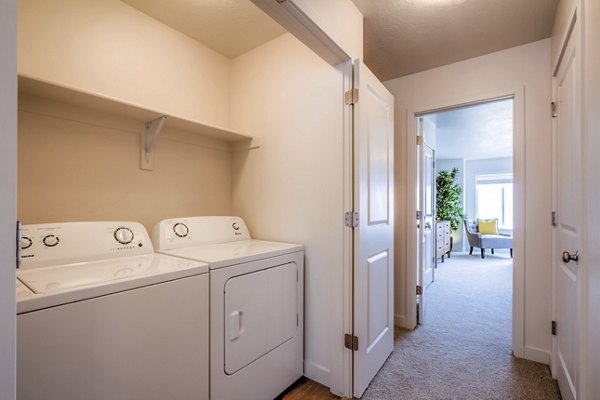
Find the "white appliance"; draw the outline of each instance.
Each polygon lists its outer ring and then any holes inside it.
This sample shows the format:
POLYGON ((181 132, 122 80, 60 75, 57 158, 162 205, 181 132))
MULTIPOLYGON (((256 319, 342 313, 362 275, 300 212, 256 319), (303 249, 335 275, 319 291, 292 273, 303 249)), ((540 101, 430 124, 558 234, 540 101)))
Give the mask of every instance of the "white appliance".
POLYGON ((210 390, 211 400, 230 400, 237 399, 260 400, 273 399, 303 375, 303 245, 252 240, 243 219, 236 217, 192 217, 164 220, 153 228, 153 240, 157 251, 179 257, 207 262, 210 268, 210 390))
POLYGON ((119 399, 143 400, 186 399, 209 399, 208 264, 156 254, 146 230, 141 224, 132 222, 78 222, 33 225, 24 225, 22 230, 23 266, 17 272, 17 393, 19 400, 96 400, 119 399))

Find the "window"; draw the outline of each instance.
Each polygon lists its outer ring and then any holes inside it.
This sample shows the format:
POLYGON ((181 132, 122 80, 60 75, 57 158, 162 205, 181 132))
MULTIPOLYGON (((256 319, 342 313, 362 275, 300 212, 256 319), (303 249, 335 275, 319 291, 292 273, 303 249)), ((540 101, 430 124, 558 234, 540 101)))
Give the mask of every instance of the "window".
POLYGON ((487 219, 490 218, 498 218, 499 229, 509 230, 513 230, 513 192, 512 173, 504 173, 500 174, 476 175, 476 196, 477 218, 487 219))

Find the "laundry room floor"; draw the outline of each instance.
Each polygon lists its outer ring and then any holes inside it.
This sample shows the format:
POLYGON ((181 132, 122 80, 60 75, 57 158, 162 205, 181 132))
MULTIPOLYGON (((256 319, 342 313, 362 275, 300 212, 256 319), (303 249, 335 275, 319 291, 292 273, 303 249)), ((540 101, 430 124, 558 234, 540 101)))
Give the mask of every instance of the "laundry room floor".
POLYGON ((330 392, 329 388, 314 381, 306 379, 288 393, 278 400, 318 400, 341 399, 340 397, 336 396, 330 392))

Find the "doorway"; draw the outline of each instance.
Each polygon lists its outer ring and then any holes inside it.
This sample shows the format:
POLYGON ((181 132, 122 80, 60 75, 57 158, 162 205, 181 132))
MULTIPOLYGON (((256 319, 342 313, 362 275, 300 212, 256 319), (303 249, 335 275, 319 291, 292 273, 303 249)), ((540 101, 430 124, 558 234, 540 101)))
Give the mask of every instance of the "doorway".
POLYGON ((521 318, 523 265, 521 251, 517 251, 514 265, 512 257, 522 238, 524 200, 522 183, 523 175, 522 128, 520 124, 520 94, 514 93, 426 111, 414 114, 417 140, 415 166, 417 172, 415 182, 416 191, 417 219, 415 228, 416 268, 414 272, 417 284, 417 295, 414 299, 416 314, 421 321, 426 318, 428 291, 442 284, 436 277, 441 268, 446 268, 444 275, 451 274, 450 265, 460 262, 459 258, 485 268, 485 263, 497 265, 496 261, 504 261, 504 269, 509 269, 509 300, 505 306, 512 328, 512 349, 519 348, 523 326, 521 318), (452 200, 459 210, 437 210, 439 203, 434 211, 433 243, 425 241, 427 223, 424 212, 420 215, 419 211, 426 209, 427 197, 432 196, 434 200, 447 195, 448 188, 440 188, 435 182, 441 175, 451 176, 458 200, 452 200), (466 227, 474 224, 474 235, 482 233, 498 235, 499 242, 470 244, 466 227), (426 155, 434 153, 434 193, 429 193, 427 181, 426 155), (427 272, 427 253, 433 253, 433 278, 429 279, 427 272), (477 232, 477 219, 492 225, 483 227, 483 232, 477 232), (445 225, 450 225, 450 233, 444 233, 445 225), (451 236, 451 240, 445 239, 445 235, 451 236), (495 232, 486 232, 492 227, 495 232), (511 285, 515 290, 510 293, 511 285))

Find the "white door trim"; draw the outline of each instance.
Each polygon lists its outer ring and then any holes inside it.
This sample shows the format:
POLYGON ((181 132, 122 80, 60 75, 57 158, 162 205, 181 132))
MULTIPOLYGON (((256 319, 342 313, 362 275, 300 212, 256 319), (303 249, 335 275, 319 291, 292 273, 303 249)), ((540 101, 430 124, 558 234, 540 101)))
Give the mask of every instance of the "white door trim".
MULTIPOLYGON (((406 156, 409 169, 407 180, 407 188, 417 188, 416 163, 416 118, 420 115, 434 111, 479 103, 500 98, 513 97, 513 168, 514 202, 514 217, 515 223, 513 233, 514 256, 513 261, 513 309, 512 348, 515 356, 530 359, 548 364, 548 353, 542 350, 525 347, 525 228, 525 197, 526 193, 525 166, 525 102, 526 86, 517 86, 494 91, 468 94, 451 95, 441 100, 432 101, 407 110, 406 119, 407 145, 406 156)), ((418 205, 415 194, 407 199, 407 217, 406 232, 407 242, 406 263, 407 267, 406 274, 406 327, 410 329, 416 327, 416 303, 415 288, 417 284, 416 266, 417 256, 417 225, 416 214, 418 205)))
MULTIPOLYGON (((344 333, 351 333, 353 329, 353 262, 354 258, 353 229, 346 226, 344 230, 343 245, 343 257, 342 270, 333 272, 335 277, 331 295, 332 315, 331 345, 332 351, 332 365, 330 373, 330 389, 332 393, 344 397, 352 397, 353 389, 353 353, 344 347, 343 343, 344 333)), ((353 209, 353 113, 351 105, 343 105, 343 152, 344 156, 343 193, 344 210, 349 211, 353 209)), ((343 92, 350 90, 353 85, 353 66, 352 61, 348 61, 335 67, 343 73, 343 92)), ((344 224, 344 216, 340 215, 340 224, 344 224)), ((342 103, 343 96, 339 99, 342 103)))
POLYGON ((0 180, 1 184, 0 201, 0 259, 0 319, 0 375, 0 397, 7 400, 13 400, 16 395, 16 336, 15 265, 16 244, 15 237, 16 230, 17 190, 17 18, 18 6, 16 0, 0 1, 0 39, 2 50, 2 57, 0 61, 0 113, 0 180))

